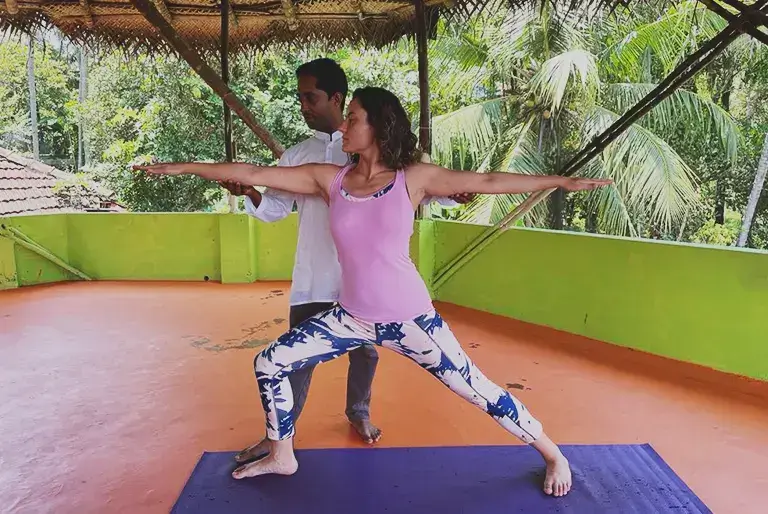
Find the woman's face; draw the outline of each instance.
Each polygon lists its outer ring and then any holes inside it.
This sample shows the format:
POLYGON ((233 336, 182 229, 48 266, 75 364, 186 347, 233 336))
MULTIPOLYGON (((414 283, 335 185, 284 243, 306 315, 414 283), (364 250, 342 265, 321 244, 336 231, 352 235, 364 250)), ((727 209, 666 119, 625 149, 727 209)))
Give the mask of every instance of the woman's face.
POLYGON ((357 99, 353 99, 350 103, 348 108, 347 117, 339 129, 343 133, 342 146, 343 151, 349 154, 360 154, 374 144, 375 140, 373 127, 367 123, 367 113, 362 107, 357 99))

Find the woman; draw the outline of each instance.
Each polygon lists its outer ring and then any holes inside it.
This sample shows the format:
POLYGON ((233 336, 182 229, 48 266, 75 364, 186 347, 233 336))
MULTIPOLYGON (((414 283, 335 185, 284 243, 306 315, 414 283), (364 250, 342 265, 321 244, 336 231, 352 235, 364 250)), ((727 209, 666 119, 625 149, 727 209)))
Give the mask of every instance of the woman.
POLYGON ((266 186, 299 194, 320 195, 329 203, 330 223, 342 270, 342 288, 338 306, 312 318, 277 339, 256 357, 254 367, 263 405, 271 448, 267 458, 241 466, 232 473, 236 479, 272 473, 290 475, 299 468, 293 452, 292 395, 287 377, 290 372, 307 365, 328 361, 365 344, 380 344, 412 359, 465 399, 484 410, 513 435, 537 449, 547 464, 544 493, 559 496, 569 493, 572 477, 567 460, 520 401, 485 377, 473 364, 440 316, 434 310, 428 290, 408 255, 414 212, 425 196, 444 197, 462 193, 504 194, 530 192, 558 187, 573 191, 593 189, 610 183, 606 180, 579 179, 556 176, 530 176, 505 173, 475 173, 450 170, 421 162, 407 116, 395 94, 380 88, 361 88, 354 93, 342 128, 344 151, 353 156, 352 163, 344 168, 327 164, 304 165, 295 168, 261 167, 239 163, 211 164, 184 163, 134 167, 150 173, 172 175, 192 173, 213 181, 234 181, 242 184, 266 186))

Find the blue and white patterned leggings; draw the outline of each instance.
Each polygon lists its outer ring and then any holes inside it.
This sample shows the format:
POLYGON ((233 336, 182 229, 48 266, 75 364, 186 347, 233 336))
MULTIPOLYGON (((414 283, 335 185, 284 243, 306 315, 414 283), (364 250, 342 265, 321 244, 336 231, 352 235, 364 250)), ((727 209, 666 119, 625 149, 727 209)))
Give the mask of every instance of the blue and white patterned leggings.
POLYGON ((542 432, 541 424, 534 418, 520 401, 484 376, 467 356, 443 319, 434 311, 408 322, 388 323, 368 323, 355 318, 338 305, 330 310, 310 318, 279 338, 256 357, 254 366, 263 407, 266 415, 267 437, 272 440, 283 440, 294 436, 293 397, 288 376, 293 370, 334 359, 362 345, 375 344, 395 351, 410 358, 427 370, 458 395, 486 412, 504 428, 524 442, 530 443, 536 440, 542 432))

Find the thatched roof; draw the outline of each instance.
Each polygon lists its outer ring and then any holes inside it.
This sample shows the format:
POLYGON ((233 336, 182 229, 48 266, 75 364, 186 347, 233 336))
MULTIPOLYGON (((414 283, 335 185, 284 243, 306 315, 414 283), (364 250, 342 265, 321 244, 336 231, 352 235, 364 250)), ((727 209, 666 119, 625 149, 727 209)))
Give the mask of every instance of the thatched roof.
MULTIPOLYGON (((332 43, 360 42, 379 47, 415 33, 414 0, 230 0, 230 48, 234 51, 245 48, 259 48, 282 43, 302 44, 311 42, 332 43)), ((29 32, 30 28, 54 25, 74 41, 106 44, 111 47, 131 48, 140 47, 166 47, 163 39, 156 30, 132 4, 130 0, 0 0, 0 30, 14 28, 29 32)), ((193 46, 203 51, 218 49, 221 31, 220 10, 221 0, 151 0, 163 16, 170 21, 180 36, 193 46)), ((466 18, 486 7, 493 8, 503 3, 519 6, 535 4, 535 0, 424 0, 428 19, 434 23, 438 16, 466 18)), ((628 0, 561 0, 557 4, 568 7, 581 4, 615 5, 628 0)))
MULTIPOLYGON (((235 50, 250 47, 260 48, 277 43, 327 42, 331 43, 362 42, 377 46, 383 45, 415 32, 415 11, 413 0, 230 0, 230 49, 235 50)), ((0 29, 11 27, 28 31, 29 27, 54 25, 74 41, 106 43, 110 46, 128 47, 164 45, 162 38, 155 29, 133 5, 130 0, 0 0, 0 29)), ((169 19, 180 36, 200 50, 218 48, 221 28, 220 0, 151 0, 163 16, 169 19)), ((424 0, 431 19, 436 15, 469 15, 494 0, 424 0)))

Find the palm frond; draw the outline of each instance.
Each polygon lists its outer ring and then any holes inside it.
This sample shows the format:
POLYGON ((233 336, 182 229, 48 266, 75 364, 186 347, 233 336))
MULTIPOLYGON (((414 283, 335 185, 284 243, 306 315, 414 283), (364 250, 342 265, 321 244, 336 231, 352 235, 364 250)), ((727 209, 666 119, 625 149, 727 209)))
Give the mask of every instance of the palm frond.
POLYGON ((454 27, 442 27, 435 42, 431 46, 429 52, 433 69, 432 80, 447 91, 453 91, 457 93, 471 93, 478 85, 486 80, 489 72, 486 65, 488 61, 488 46, 481 34, 476 34, 471 25, 466 27, 462 26, 460 30, 454 27))
MULTIPOLYGON (((509 128, 499 139, 497 143, 478 168, 478 172, 497 171, 536 175, 542 175, 547 173, 546 165, 542 157, 536 150, 535 135, 531 129, 535 118, 531 116, 527 121, 509 128)), ((502 195, 479 195, 467 208, 458 219, 475 223, 493 224, 500 220, 528 196, 524 194, 506 194, 502 195)), ((548 211, 546 202, 541 202, 523 218, 530 224, 543 224, 547 218, 548 211)))
MULTIPOLYGON (((600 188, 587 193, 587 203, 589 207, 597 211, 599 228, 603 232, 618 235, 637 237, 637 232, 632 222, 630 211, 619 184, 615 183, 609 187, 600 188)), ((602 165, 602 159, 595 159, 584 168, 581 175, 586 177, 597 178, 610 178, 602 165)))
POLYGON ((602 55, 604 62, 622 76, 638 78, 636 74, 645 52, 649 48, 662 65, 664 75, 668 74, 697 44, 697 38, 711 39, 727 25, 726 21, 695 0, 687 0, 668 9, 663 16, 654 21, 635 28, 616 44, 608 48, 602 55))
POLYGON ((567 86, 572 79, 579 81, 583 90, 591 86, 595 87, 599 85, 598 71, 595 56, 586 50, 577 49, 562 53, 544 62, 539 70, 534 76, 531 82, 533 91, 542 99, 543 103, 550 105, 553 111, 557 111, 561 106, 566 93, 567 86))
MULTIPOLYGON (((606 148, 600 157, 605 174, 614 179, 630 212, 645 212, 653 221, 666 228, 681 220, 688 205, 699 202, 694 185, 694 173, 670 145, 649 130, 635 123, 613 143, 606 148)), ((587 116, 584 126, 585 142, 604 130, 619 118, 618 114, 603 107, 596 106, 587 116)))
POLYGON ((449 113, 433 118, 433 157, 435 161, 450 166, 454 161, 454 157, 458 152, 459 160, 462 164, 465 160, 463 156, 470 156, 476 161, 480 161, 499 136, 502 118, 508 115, 507 111, 516 99, 512 97, 503 97, 489 100, 470 105, 449 113))
MULTIPOLYGON (((642 122, 656 132, 670 132, 682 123, 687 127, 693 129, 695 135, 706 137, 710 135, 716 135, 730 160, 735 161, 741 135, 738 124, 728 112, 711 100, 691 91, 679 89, 651 110, 642 122)), ((656 87, 656 84, 638 83, 618 83, 605 86, 604 93, 610 107, 618 113, 624 113, 636 104, 656 87)))

